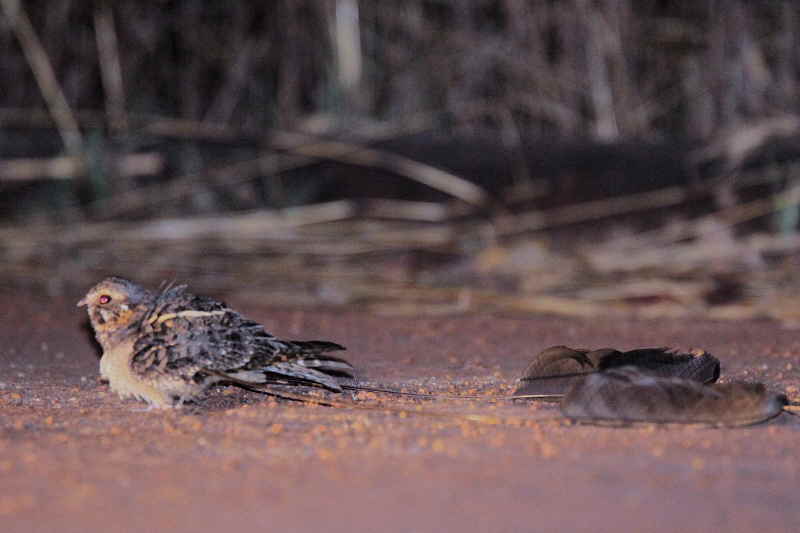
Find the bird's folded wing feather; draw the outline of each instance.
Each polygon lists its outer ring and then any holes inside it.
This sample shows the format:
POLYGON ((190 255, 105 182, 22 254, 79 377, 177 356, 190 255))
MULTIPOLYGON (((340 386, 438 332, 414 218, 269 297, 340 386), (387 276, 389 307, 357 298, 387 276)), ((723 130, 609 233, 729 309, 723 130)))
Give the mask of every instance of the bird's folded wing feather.
POLYGON ((133 367, 142 372, 161 370, 171 370, 208 368, 223 371, 263 365, 279 356, 280 343, 257 323, 244 319, 233 311, 220 309, 213 311, 183 310, 174 311, 167 310, 158 315, 149 324, 145 324, 142 332, 134 346, 133 367))
POLYGON ((340 391, 339 383, 327 373, 350 375, 354 369, 342 359, 327 355, 324 352, 345 349, 337 344, 323 341, 282 341, 270 334, 259 324, 245 318, 215 301, 195 297, 185 302, 173 297, 166 304, 158 305, 143 323, 143 332, 135 344, 132 365, 139 374, 158 373, 176 373, 187 378, 202 370, 209 370, 253 383, 278 382, 293 384, 320 385, 331 390, 340 391))

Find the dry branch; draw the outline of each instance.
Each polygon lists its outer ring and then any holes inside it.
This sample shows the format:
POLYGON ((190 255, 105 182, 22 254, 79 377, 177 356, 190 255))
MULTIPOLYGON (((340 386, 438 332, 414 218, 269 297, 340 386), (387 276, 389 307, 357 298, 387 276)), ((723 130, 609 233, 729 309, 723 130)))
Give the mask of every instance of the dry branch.
POLYGON ((418 182, 457 198, 469 204, 477 206, 489 206, 491 199, 490 195, 473 183, 451 173, 403 156, 381 150, 338 141, 326 141, 316 140, 304 135, 277 133, 270 138, 272 146, 295 154, 322 159, 327 159, 364 167, 381 168, 418 182))

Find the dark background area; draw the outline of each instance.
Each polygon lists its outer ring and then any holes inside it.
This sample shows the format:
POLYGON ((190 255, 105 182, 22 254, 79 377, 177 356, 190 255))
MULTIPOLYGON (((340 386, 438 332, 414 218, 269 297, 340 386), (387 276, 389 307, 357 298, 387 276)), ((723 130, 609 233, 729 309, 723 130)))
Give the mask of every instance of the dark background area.
POLYGON ((0 285, 53 293, 87 285, 112 272, 150 283, 176 278, 217 294, 255 287, 278 302, 297 304, 378 304, 411 303, 409 309, 475 309, 475 301, 539 312, 543 295, 557 300, 543 311, 572 313, 573 304, 647 307, 650 313, 706 312, 718 304, 745 303, 751 314, 772 316, 794 281, 798 192, 796 180, 800 55, 800 9, 793 1, 463 1, 359 2, 355 0, 248 2, 4 2, 0 22, 0 74, 4 81, 0 100, 0 285))

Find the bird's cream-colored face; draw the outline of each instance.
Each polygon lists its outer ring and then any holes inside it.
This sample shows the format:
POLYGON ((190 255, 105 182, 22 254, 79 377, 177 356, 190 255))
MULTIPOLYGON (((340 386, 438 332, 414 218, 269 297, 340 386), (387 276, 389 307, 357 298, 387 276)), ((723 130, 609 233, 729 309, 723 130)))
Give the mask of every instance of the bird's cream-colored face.
POLYGON ((108 278, 91 288, 84 298, 78 302, 78 306, 86 306, 91 324, 98 340, 104 348, 108 348, 118 336, 146 312, 152 294, 132 282, 119 278, 108 278))

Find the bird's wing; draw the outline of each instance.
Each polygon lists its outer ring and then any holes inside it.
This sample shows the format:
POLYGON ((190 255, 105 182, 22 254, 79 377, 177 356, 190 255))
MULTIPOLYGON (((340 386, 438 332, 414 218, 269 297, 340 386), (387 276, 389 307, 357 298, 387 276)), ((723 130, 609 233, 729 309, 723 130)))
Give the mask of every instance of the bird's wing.
POLYGON ((240 380, 245 379, 254 383, 277 382, 292 384, 319 385, 332 390, 340 390, 338 383, 329 374, 350 375, 353 369, 345 360, 324 353, 344 348, 336 344, 323 341, 283 341, 270 334, 259 324, 243 317, 220 302, 190 295, 181 289, 180 293, 155 306, 142 325, 142 333, 135 343, 132 366, 137 373, 146 374, 153 372, 176 374, 189 379, 204 370, 227 374, 240 380))
POLYGON ((135 344, 132 363, 135 369, 143 373, 160 370, 192 372, 202 368, 207 368, 220 371, 236 370, 249 366, 257 361, 267 362, 279 356, 280 346, 274 337, 268 333, 257 323, 243 319, 238 313, 224 308, 205 311, 197 309, 167 310, 158 315, 154 315, 150 321, 143 324, 142 331, 135 344))

